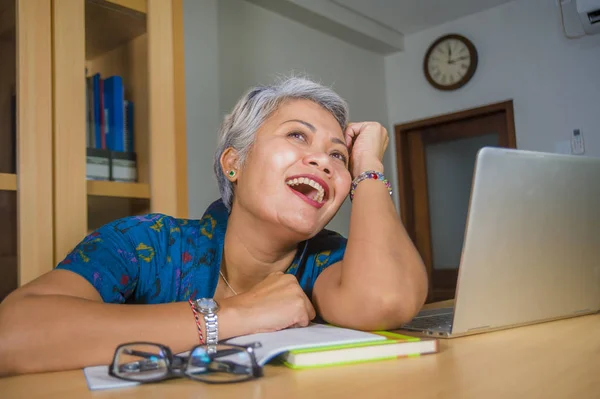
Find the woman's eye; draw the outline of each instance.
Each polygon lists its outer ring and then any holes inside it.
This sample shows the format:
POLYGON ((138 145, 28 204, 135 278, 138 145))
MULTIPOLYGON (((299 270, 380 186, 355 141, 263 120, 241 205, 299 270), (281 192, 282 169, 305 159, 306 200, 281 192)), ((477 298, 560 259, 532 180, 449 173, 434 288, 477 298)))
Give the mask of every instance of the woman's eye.
POLYGON ((347 159, 346 160, 346 156, 344 154, 337 152, 335 152, 331 154, 331 156, 340 160, 345 164, 347 159))
POLYGON ((292 137, 292 138, 304 141, 306 141, 306 136, 304 133, 300 132, 292 132, 288 134, 288 137, 292 137))

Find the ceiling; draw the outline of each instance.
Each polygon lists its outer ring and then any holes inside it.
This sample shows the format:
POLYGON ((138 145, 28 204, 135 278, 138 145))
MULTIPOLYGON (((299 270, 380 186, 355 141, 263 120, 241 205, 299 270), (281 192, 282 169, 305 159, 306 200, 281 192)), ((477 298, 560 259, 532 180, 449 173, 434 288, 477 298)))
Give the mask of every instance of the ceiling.
POLYGON ((507 3, 513 0, 330 0, 331 2, 355 12, 389 28, 405 35, 413 33, 471 14, 475 13, 507 3))

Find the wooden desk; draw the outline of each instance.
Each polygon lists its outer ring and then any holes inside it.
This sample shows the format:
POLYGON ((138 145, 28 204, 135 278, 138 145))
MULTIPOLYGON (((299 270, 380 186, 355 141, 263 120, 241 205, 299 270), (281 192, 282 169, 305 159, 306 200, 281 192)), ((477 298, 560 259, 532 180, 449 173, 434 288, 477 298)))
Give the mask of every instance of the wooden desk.
POLYGON ((91 397, 110 398, 231 398, 345 398, 483 398, 600 398, 600 315, 592 315, 449 340, 440 340, 440 353, 421 357, 301 371, 294 371, 283 366, 266 366, 264 378, 249 382, 225 385, 210 385, 182 379, 130 388, 89 392, 82 371, 38 374, 0 379, 0 398, 32 398, 37 397, 66 399, 91 397))

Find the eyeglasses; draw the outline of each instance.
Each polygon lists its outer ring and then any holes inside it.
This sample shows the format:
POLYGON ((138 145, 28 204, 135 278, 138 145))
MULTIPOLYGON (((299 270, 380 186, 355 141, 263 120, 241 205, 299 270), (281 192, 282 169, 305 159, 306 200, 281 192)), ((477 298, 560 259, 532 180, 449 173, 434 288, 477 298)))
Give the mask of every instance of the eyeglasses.
POLYGON ((207 345, 199 345, 195 347, 186 355, 173 355, 169 347, 160 344, 145 342, 133 342, 119 345, 116 349, 109 371, 109 375, 125 380, 143 383, 156 382, 175 377, 185 377, 195 380, 210 383, 228 383, 245 381, 251 379, 261 377, 263 373, 262 368, 257 364, 254 349, 262 347, 258 342, 246 345, 218 344, 215 352, 209 353, 207 345))

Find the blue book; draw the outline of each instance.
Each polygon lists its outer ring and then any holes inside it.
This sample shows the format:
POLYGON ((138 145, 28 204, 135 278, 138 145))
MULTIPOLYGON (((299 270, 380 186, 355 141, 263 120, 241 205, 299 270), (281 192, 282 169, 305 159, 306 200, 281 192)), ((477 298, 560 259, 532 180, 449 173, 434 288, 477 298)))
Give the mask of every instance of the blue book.
POLYGON ((106 120, 106 141, 107 149, 114 151, 125 151, 124 146, 124 111, 125 107, 124 98, 124 90, 122 76, 112 76, 104 80, 104 104, 106 120))
POLYGON ((92 76, 93 102, 93 114, 92 112, 93 120, 93 131, 95 138, 95 148, 100 149, 102 148, 101 143, 102 143, 101 120, 101 113, 104 111, 101 108, 100 81, 101 77, 99 73, 97 73, 92 76))
POLYGON ((127 100, 125 102, 124 134, 124 152, 134 152, 134 102, 127 100))

